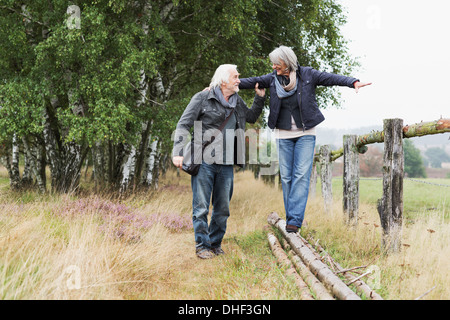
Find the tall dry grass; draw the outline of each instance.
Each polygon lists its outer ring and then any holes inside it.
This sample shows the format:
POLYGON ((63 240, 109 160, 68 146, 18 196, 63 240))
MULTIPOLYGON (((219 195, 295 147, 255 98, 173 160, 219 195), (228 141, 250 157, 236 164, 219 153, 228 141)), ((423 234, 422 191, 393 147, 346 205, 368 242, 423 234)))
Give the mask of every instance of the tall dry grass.
POLYGON ((422 214, 417 214, 415 220, 402 223, 402 247, 400 253, 383 254, 381 248, 381 230, 380 221, 375 205, 360 203, 359 220, 357 227, 348 227, 344 221, 344 214, 342 210, 342 198, 335 197, 332 214, 328 214, 324 212, 322 200, 319 193, 316 198, 309 200, 306 217, 308 225, 302 232, 305 237, 310 235, 330 252, 333 257, 346 267, 351 267, 369 265, 376 265, 380 270, 380 289, 378 290, 385 299, 404 299, 409 300, 417 298, 431 289, 433 289, 421 299, 432 299, 445 300, 450 298, 450 225, 446 217, 445 205, 441 211, 428 211, 424 208, 422 214))
MULTIPOLYGON (((200 260, 195 256, 193 230, 190 224, 192 195, 188 175, 177 176, 171 170, 161 182, 158 192, 138 192, 122 200, 110 195, 61 196, 57 195, 13 194, 5 183, 0 185, 0 298, 5 299, 288 299, 300 299, 295 284, 278 266, 268 247, 264 231, 268 213, 275 211, 284 216, 281 190, 254 179, 250 172, 235 173, 234 193, 231 204, 231 214, 223 244, 226 255, 210 260, 200 260)), ((301 230, 304 236, 311 234, 342 265, 348 267, 369 264, 377 265, 381 271, 380 293, 387 299, 412 299, 435 287, 424 299, 446 299, 450 298, 449 245, 450 230, 445 212, 423 212, 413 222, 403 226, 403 245, 401 253, 385 256, 380 253, 380 223, 375 207, 362 203, 360 207, 360 218, 357 228, 348 228, 344 222, 340 199, 335 197, 332 215, 324 214, 320 192, 309 200, 305 218, 307 225, 301 230)))
POLYGON ((229 228, 223 246, 228 255, 206 262, 195 257, 194 239, 191 218, 192 196, 189 179, 183 174, 179 179, 174 172, 169 172, 157 192, 140 192, 120 200, 111 195, 61 196, 56 195, 18 194, 11 193, 6 185, 1 185, 0 193, 0 298, 5 299, 280 299, 298 299, 293 280, 287 278, 277 266, 269 250, 262 230, 265 222, 264 200, 274 197, 272 188, 254 180, 248 175, 237 175, 229 228))

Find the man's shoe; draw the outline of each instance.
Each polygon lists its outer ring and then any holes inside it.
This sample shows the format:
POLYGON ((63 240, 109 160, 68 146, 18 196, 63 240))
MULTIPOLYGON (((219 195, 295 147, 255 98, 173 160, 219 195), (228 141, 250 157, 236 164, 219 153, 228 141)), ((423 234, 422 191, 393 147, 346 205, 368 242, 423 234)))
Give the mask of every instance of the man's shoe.
POLYGON ((286 225, 285 230, 286 228, 286 232, 291 233, 297 233, 299 229, 297 226, 291 225, 286 225))
POLYGON ((207 248, 197 248, 196 250, 196 254, 198 258, 203 259, 210 259, 215 257, 215 255, 212 250, 211 250, 207 248))
POLYGON ((225 254, 225 253, 221 247, 220 246, 216 248, 213 248, 211 249, 213 253, 217 256, 224 254, 225 254))

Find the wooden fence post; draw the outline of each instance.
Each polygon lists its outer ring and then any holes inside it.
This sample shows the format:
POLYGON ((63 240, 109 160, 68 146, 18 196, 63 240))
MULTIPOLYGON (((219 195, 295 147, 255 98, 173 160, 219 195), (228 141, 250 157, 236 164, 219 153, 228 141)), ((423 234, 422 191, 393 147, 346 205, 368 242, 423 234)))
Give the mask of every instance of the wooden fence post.
POLYGON ((403 208, 403 179, 404 169, 403 146, 403 130, 403 119, 384 119, 384 148, 383 171, 383 197, 378 202, 377 206, 383 230, 382 243, 383 249, 388 252, 399 252, 401 247, 401 236, 403 208))
POLYGON ((343 176, 343 209, 345 217, 345 222, 349 225, 355 226, 358 220, 359 200, 359 155, 356 143, 357 141, 357 135, 344 135, 343 140, 344 157, 343 176))
POLYGON ((312 169, 310 181, 309 192, 309 197, 314 198, 315 198, 316 194, 317 176, 317 162, 313 160, 313 164, 312 169))
POLYGON ((322 196, 323 196, 325 212, 331 214, 332 212, 332 179, 331 156, 331 151, 329 145, 320 146, 319 153, 320 170, 321 184, 322 196))

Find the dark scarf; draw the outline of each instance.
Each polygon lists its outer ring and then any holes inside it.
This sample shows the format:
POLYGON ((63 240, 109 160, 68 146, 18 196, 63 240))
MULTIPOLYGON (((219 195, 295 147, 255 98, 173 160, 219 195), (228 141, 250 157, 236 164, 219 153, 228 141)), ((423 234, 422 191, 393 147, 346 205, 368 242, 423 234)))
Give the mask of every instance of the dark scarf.
POLYGON ((223 95, 223 94, 219 86, 218 86, 214 88, 214 92, 216 96, 216 97, 222 105, 223 106, 225 107, 226 113, 227 118, 233 109, 235 108, 237 103, 237 99, 238 95, 236 94, 234 94, 230 96, 228 101, 227 102, 223 95))

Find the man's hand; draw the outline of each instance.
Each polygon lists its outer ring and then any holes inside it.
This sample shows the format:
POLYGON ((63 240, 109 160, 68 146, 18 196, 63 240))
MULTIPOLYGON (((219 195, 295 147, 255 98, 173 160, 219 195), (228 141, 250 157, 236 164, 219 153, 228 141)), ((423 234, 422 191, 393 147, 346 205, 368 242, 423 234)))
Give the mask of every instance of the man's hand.
POLYGON ((371 83, 362 83, 358 81, 354 82, 354 84, 355 92, 358 93, 359 89, 359 88, 369 85, 373 84, 371 83))
POLYGON ((265 96, 265 89, 263 88, 264 89, 259 89, 259 83, 256 83, 255 87, 255 91, 258 96, 263 97, 265 96))
POLYGON ((180 156, 174 156, 172 160, 174 165, 178 168, 182 168, 183 161, 184 157, 180 156))

